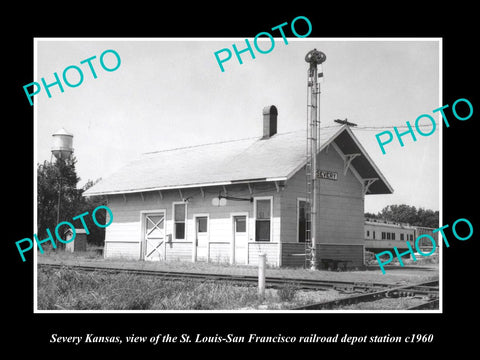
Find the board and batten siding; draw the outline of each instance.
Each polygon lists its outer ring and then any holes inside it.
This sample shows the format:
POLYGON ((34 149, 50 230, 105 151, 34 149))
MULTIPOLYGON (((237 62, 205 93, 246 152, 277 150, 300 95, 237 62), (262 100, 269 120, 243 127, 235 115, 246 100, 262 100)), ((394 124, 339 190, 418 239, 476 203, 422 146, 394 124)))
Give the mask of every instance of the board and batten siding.
MULTIPOLYGON (((334 247, 343 249, 334 251, 337 253, 341 252, 346 259, 352 257, 363 262, 364 228, 364 205, 363 186, 350 167, 344 176, 344 161, 335 146, 330 146, 317 155, 318 166, 320 170, 332 171, 338 174, 338 180, 319 179, 319 202, 317 206, 317 224, 316 244, 339 245, 334 247)), ((287 181, 285 189, 282 195, 281 233, 282 249, 282 263, 289 266, 303 262, 300 256, 295 256, 301 248, 286 244, 298 242, 298 226, 297 222, 298 206, 298 199, 306 199, 306 188, 305 167, 303 167, 287 181)), ((317 247, 317 255, 319 259, 331 256, 330 252, 325 251, 326 246, 317 247)))

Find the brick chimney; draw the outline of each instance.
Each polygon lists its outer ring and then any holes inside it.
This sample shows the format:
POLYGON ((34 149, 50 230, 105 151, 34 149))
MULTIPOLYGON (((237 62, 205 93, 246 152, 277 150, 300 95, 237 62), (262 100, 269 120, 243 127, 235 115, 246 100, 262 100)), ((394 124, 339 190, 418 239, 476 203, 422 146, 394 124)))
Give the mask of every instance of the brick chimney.
POLYGON ((278 113, 277 108, 273 105, 268 106, 264 107, 263 112, 263 135, 262 139, 267 139, 276 134, 277 132, 277 117, 278 113))

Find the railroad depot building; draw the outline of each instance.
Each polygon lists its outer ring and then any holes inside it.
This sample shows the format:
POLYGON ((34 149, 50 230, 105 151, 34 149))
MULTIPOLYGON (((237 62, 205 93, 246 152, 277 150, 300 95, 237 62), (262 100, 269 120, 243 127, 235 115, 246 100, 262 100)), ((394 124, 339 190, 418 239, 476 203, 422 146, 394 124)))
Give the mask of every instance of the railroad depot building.
MULTIPOLYGON (((303 266, 305 261, 306 131, 277 133, 277 109, 274 105, 263 108, 263 136, 160 151, 145 154, 85 191, 84 196, 105 195, 113 215, 113 223, 106 229, 104 257, 121 257, 142 260, 164 260, 205 261, 255 265, 258 261, 258 253, 266 253, 267 264, 274 266, 303 266)), ((340 259, 352 267, 363 265, 365 243, 364 232, 364 196, 371 194, 389 194, 394 191, 346 124, 321 128, 317 156, 320 195, 317 216, 317 262, 340 259)))

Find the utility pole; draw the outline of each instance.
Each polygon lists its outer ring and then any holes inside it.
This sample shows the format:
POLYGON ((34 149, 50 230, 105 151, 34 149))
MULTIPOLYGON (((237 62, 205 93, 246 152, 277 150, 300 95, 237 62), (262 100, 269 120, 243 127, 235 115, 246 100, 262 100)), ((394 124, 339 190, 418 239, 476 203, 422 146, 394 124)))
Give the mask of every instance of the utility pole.
POLYGON ((319 75, 317 66, 323 63, 326 59, 326 55, 322 52, 315 49, 306 54, 305 61, 310 64, 308 71, 307 121, 307 144, 306 179, 307 202, 305 210, 306 225, 305 252, 306 267, 308 267, 312 270, 316 270, 316 247, 318 194, 319 194, 317 174, 317 152, 319 147, 318 140, 320 137, 319 101, 320 89, 318 79, 319 76, 323 76, 323 73, 319 75))

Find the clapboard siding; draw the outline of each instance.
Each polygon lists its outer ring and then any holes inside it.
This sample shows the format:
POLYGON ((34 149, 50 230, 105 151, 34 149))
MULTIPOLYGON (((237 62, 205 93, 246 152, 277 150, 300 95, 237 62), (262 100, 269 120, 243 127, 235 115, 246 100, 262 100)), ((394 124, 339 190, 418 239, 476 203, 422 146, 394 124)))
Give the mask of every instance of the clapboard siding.
MULTIPOLYGON (((324 151, 320 154, 319 161, 321 170, 328 170, 338 172, 338 180, 334 181, 322 179, 320 183, 319 216, 319 223, 317 235, 317 243, 346 244, 354 244, 363 246, 364 207, 363 186, 350 168, 344 176, 344 162, 341 156, 332 145, 329 150, 328 154, 324 151)), ((354 256, 363 261, 363 253, 355 252, 354 256)), ((347 251, 345 251, 345 256, 349 256, 347 251)))
POLYGON ((140 225, 140 221, 136 221, 138 222, 134 222, 118 223, 114 222, 106 228, 105 239, 106 242, 112 241, 117 242, 140 242, 140 237, 139 235, 141 230, 140 225))
MULTIPOLYGON (((255 224, 254 203, 247 201, 234 201, 228 200, 226 206, 212 206, 212 199, 225 190, 223 187, 202 188, 203 194, 200 188, 182 189, 181 196, 179 190, 171 190, 159 192, 145 192, 141 194, 113 195, 108 197, 108 206, 112 210, 114 221, 106 230, 106 241, 111 243, 107 257, 117 252, 112 248, 123 242, 142 242, 142 213, 154 212, 161 210, 165 212, 165 235, 167 239, 171 235, 174 243, 167 243, 165 247, 164 256, 167 260, 174 260, 179 259, 192 260, 193 244, 195 237, 195 216, 202 215, 208 216, 209 260, 226 262, 230 261, 233 237, 233 224, 231 215, 241 213, 247 215, 248 220, 247 229, 247 237, 250 241, 254 241, 255 235, 255 224), (182 198, 190 198, 186 206, 185 241, 175 241, 173 237, 173 202, 182 202, 182 198)), ((251 185, 250 189, 246 184, 238 184, 225 187, 228 195, 248 199, 260 192, 260 196, 273 196, 272 242, 280 241, 281 225, 280 215, 281 211, 281 192, 277 192, 274 183, 257 183, 251 185)), ((274 246, 277 252, 268 254, 269 264, 278 263, 278 247, 274 246)))
POLYGON ((215 242, 210 242, 209 245, 209 261, 214 262, 222 263, 226 263, 230 262, 231 252, 231 245, 230 243, 222 242, 223 243, 215 242))
POLYGON ((363 198, 354 198, 325 196, 321 196, 319 201, 323 202, 324 206, 320 208, 320 220, 319 224, 320 230, 317 236, 319 243, 347 243, 363 245, 364 241, 363 235, 364 215, 363 216, 364 207, 363 198))
MULTIPOLYGON (((364 207, 363 186, 350 168, 344 176, 344 162, 341 156, 336 150, 334 146, 330 146, 328 153, 324 149, 317 158, 320 169, 337 172, 338 180, 319 179, 319 190, 320 194, 318 204, 316 242, 331 244, 351 244, 357 246, 353 248, 345 248, 341 253, 347 258, 355 258, 355 261, 363 261, 363 253, 356 250, 358 245, 362 249, 364 242, 363 230, 364 222, 364 207)), ((282 265, 298 264, 302 261, 288 256, 289 248, 287 243, 294 243, 298 241, 298 226, 297 222, 298 212, 297 199, 306 199, 306 189, 305 166, 288 180, 282 195, 281 230, 282 252, 282 265), (287 244, 287 250, 282 249, 287 244)))
MULTIPOLYGON (((195 215, 208 215, 209 261, 230 262, 233 234, 232 213, 242 213, 247 215, 248 263, 252 265, 258 265, 258 254, 264 251, 267 255, 267 263, 272 266, 303 266, 304 260, 302 256, 291 256, 304 251, 304 243, 298 243, 297 213, 297 199, 306 197, 305 167, 303 167, 285 183, 285 187, 277 189, 274 183, 254 183, 249 187, 245 184, 226 185, 227 195, 242 198, 271 196, 273 200, 272 227, 271 243, 255 243, 255 218, 253 202, 227 200, 226 206, 213 206, 211 200, 226 189, 218 186, 199 188, 145 192, 141 194, 132 194, 108 196, 108 205, 113 213, 114 221, 106 230, 106 241, 109 247, 106 256, 114 254, 125 254, 132 250, 131 257, 138 257, 142 239, 142 212, 165 210, 165 236, 173 235, 173 203, 189 198, 186 208, 186 239, 165 245, 164 257, 168 260, 184 259, 191 262, 195 237, 195 215), (138 243, 136 248, 120 245, 134 241, 138 243)), ((341 257, 352 262, 363 261, 364 227, 364 201, 362 184, 350 169, 344 176, 344 161, 334 146, 330 146, 328 152, 324 150, 318 156, 319 169, 333 171, 338 173, 338 181, 321 179, 317 221, 316 244, 343 244, 326 250, 327 256, 341 257)))
MULTIPOLYGON (((232 221, 230 217, 226 218, 212 218, 212 213, 204 213, 199 211, 191 215, 193 216, 197 214, 208 214, 209 221, 208 226, 208 235, 209 241, 214 242, 230 242, 233 234, 233 226, 232 221)), ((193 218, 187 220, 187 239, 195 239, 195 221, 193 218)))
POLYGON ((291 179, 287 181, 285 189, 282 193, 281 206, 282 204, 281 221, 281 239, 282 243, 296 242, 298 241, 297 236, 297 198, 306 198, 306 190, 305 167, 304 167, 296 173, 291 179))
POLYGON ((140 243, 116 242, 106 242, 105 244, 104 257, 109 258, 111 257, 116 258, 123 258, 127 259, 140 260, 140 243))
POLYGON ((305 243, 282 243, 282 266, 293 267, 304 267, 305 261, 305 243), (302 256, 299 255, 302 254, 302 256))
POLYGON ((264 242, 260 243, 261 242, 248 242, 248 259, 250 265, 258 265, 258 256, 261 252, 266 254, 266 264, 272 266, 278 266, 278 255, 279 243, 264 242))
POLYGON ((177 241, 175 242, 167 242, 165 248, 165 255, 167 261, 191 261, 192 257, 192 242, 185 242, 177 241))

